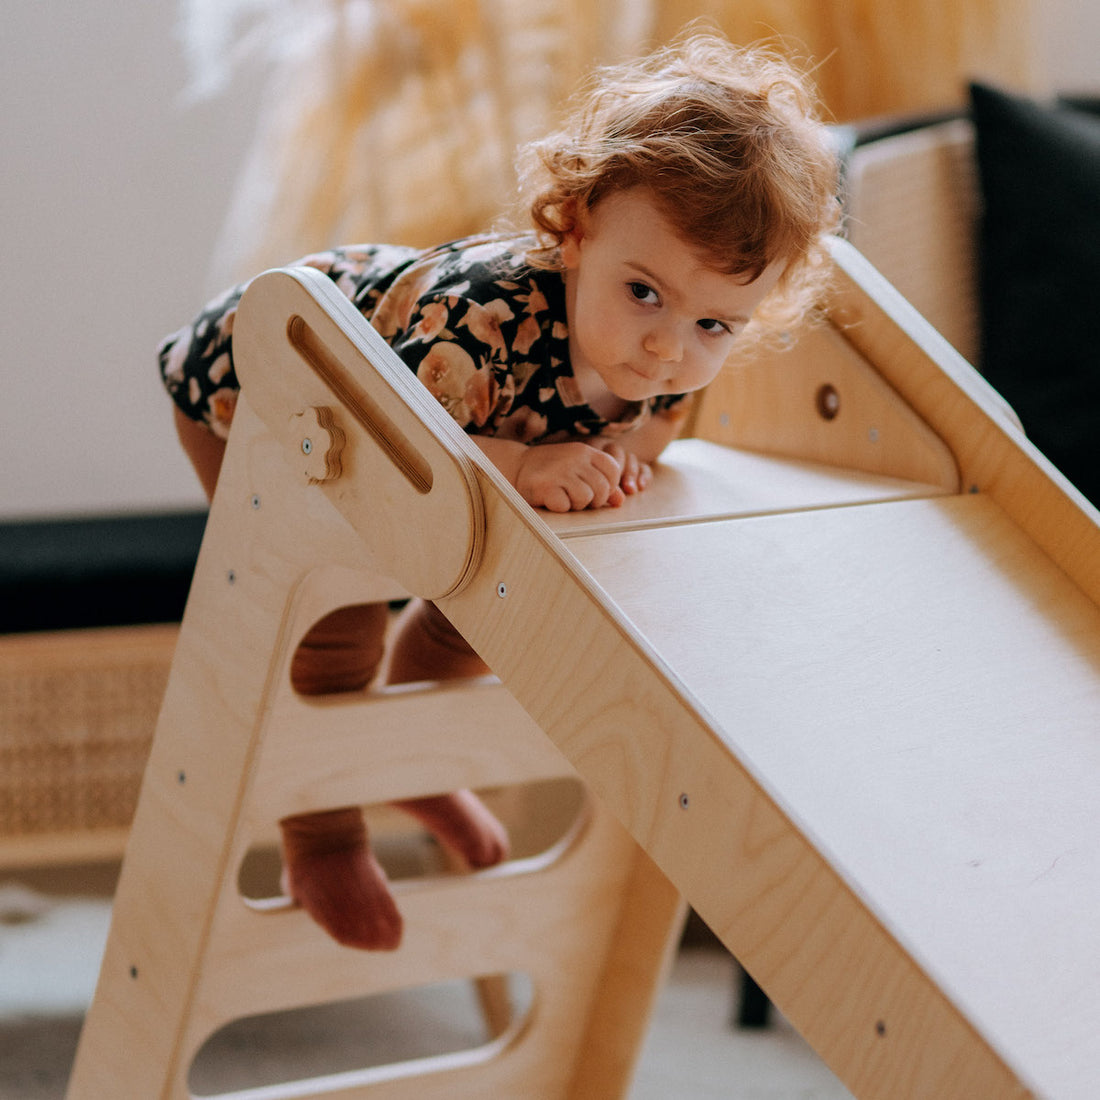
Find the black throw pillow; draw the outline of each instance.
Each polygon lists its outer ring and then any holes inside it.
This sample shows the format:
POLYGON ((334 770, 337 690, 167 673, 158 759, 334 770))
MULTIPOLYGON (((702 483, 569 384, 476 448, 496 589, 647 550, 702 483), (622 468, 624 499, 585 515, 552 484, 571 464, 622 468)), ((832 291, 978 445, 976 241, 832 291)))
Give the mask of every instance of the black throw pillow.
POLYGON ((980 370, 1016 410, 1031 441, 1088 497, 1100 506, 1100 117, 1064 101, 1048 104, 975 83, 970 90, 983 209, 979 240, 979 284, 982 339, 980 370))

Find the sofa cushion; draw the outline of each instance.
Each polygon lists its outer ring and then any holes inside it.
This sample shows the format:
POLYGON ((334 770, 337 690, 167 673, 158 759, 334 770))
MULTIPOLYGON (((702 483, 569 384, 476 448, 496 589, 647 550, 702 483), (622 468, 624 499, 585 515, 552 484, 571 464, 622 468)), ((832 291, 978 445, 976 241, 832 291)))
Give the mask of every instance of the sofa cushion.
POLYGON ((206 522, 206 512, 198 510, 151 514, 35 520, 0 523, 0 633, 6 633, 180 621, 206 522))
POLYGON ((981 371, 1014 407, 1032 441, 1092 502, 1100 504, 1100 231, 1100 118, 1066 102, 1046 104, 982 84, 973 84, 971 98, 983 211, 979 236, 979 286, 982 334, 981 371))

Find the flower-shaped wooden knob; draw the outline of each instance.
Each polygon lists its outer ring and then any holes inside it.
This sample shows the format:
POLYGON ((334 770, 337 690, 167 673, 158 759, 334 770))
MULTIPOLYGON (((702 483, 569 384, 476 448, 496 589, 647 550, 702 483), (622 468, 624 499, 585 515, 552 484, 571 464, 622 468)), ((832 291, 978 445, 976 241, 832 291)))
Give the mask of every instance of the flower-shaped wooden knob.
POLYGON ((297 457, 304 462, 304 473, 311 484, 335 479, 341 475, 341 454, 345 440, 345 434, 336 423, 331 409, 324 406, 312 406, 291 418, 295 438, 299 441, 297 457))

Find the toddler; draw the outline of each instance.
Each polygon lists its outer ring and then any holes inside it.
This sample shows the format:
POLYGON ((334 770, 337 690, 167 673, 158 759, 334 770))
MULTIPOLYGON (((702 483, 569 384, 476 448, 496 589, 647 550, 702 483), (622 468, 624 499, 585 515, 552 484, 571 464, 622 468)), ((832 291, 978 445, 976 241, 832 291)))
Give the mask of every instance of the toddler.
MULTIPOLYGON (((299 260, 329 276, 531 505, 557 511, 614 507, 649 486, 653 463, 682 426, 692 394, 717 376, 737 339, 789 330, 815 305, 826 270, 824 239, 837 219, 835 156, 803 77, 785 60, 764 48, 738 49, 715 35, 695 33, 640 60, 598 72, 564 129, 527 149, 522 182, 531 228, 460 240, 424 252, 385 244, 339 248, 299 260)), ((282 819, 285 889, 338 942, 363 948, 394 948, 401 938, 401 919, 383 872, 372 854, 361 808, 351 807, 282 819)), ((172 397, 180 440, 208 494, 213 493, 238 390, 232 359, 232 324, 242 286, 209 303, 194 323, 167 339, 158 352, 163 379, 172 397)), ((293 657, 291 675, 295 690, 308 694, 362 690, 372 681, 382 657, 387 608, 374 604, 343 607, 312 626, 293 657)), ((388 672, 389 683, 469 677, 488 670, 433 604, 413 600, 398 625, 388 672)), ((492 865, 508 855, 507 832, 473 793, 458 792, 399 803, 474 868, 492 865)))

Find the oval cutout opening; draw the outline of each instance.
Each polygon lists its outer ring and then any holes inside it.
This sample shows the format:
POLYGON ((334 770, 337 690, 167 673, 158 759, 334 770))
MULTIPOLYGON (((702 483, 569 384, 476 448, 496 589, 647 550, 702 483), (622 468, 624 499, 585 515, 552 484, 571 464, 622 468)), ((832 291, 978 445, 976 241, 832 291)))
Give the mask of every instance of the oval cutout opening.
POLYGON ((241 1091, 292 1086, 306 1087, 315 1080, 320 1092, 439 1072, 486 1061, 499 1052, 524 1025, 534 1000, 533 983, 525 973, 477 977, 246 1017, 226 1024, 211 1035, 196 1054, 189 1071, 188 1086, 193 1096, 207 1100, 238 1095, 241 1091))
MULTIPOLYGON (((540 781, 477 793, 508 830, 511 849, 509 861, 501 865, 519 872, 538 869, 555 859, 581 824, 588 796, 579 780, 571 777, 540 781)), ((372 847, 392 883, 464 873, 464 869, 425 828, 409 815, 389 806, 370 806, 365 808, 372 847)), ((247 852, 238 870, 238 889, 245 902, 257 909, 280 908, 287 904, 280 881, 282 867, 277 826, 273 822, 270 836, 258 839, 247 852)))
POLYGON ((369 434, 394 467, 418 494, 425 495, 431 491, 433 480, 431 466, 407 437, 371 397, 365 388, 344 365, 339 357, 300 315, 293 315, 287 323, 287 339, 302 358, 325 383, 330 391, 369 434))

